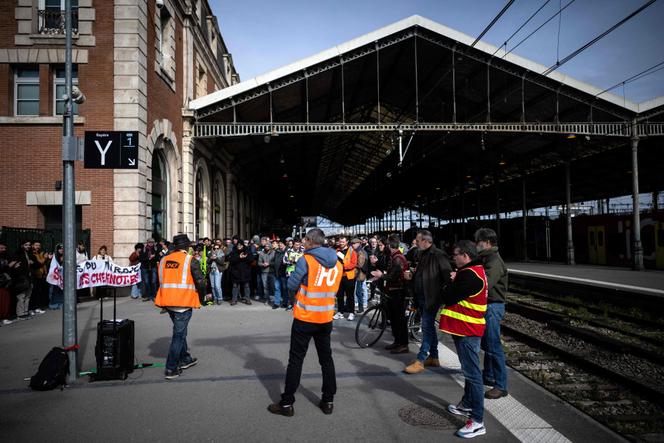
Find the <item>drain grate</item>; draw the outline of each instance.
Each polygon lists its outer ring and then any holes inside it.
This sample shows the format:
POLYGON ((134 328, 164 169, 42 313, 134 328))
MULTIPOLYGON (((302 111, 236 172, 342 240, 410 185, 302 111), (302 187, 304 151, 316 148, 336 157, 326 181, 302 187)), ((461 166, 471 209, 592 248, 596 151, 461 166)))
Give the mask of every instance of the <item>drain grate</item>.
POLYGON ((449 430, 456 429, 463 425, 463 421, 459 420, 452 416, 443 409, 433 406, 408 405, 400 409, 398 414, 401 420, 412 426, 422 427, 437 430, 449 430))

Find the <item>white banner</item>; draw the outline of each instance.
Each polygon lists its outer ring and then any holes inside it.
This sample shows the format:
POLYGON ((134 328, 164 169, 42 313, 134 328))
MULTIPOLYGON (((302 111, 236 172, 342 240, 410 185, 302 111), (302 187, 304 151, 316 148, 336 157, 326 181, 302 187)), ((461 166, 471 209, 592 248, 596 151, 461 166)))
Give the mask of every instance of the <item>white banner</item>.
MULTIPOLYGON (((103 286, 122 287, 131 286, 141 282, 140 263, 133 266, 123 267, 101 260, 89 260, 77 264, 77 289, 103 286)), ((46 281, 51 284, 63 287, 63 269, 53 258, 46 281)))

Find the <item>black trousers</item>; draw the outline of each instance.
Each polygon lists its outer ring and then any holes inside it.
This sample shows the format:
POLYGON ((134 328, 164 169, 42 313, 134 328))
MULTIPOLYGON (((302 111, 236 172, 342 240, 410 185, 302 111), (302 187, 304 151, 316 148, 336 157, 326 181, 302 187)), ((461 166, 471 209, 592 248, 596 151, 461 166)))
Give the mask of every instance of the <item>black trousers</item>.
POLYGON ((407 319, 405 315, 405 290, 393 290, 387 292, 389 297, 388 304, 388 312, 395 343, 401 345, 408 345, 409 339, 408 341, 407 319))
POLYGON ((355 309, 355 303, 354 299, 355 291, 355 279, 350 280, 343 276, 337 294, 337 306, 338 312, 345 313, 354 313, 355 309))
POLYGON ((336 377, 330 342, 330 336, 332 329, 332 322, 320 324, 305 322, 294 318, 291 330, 291 339, 288 364, 285 383, 285 389, 281 399, 280 405, 292 405, 295 400, 294 395, 300 383, 303 363, 311 339, 313 337, 323 377, 322 392, 322 400, 326 402, 332 402, 336 391, 336 377))

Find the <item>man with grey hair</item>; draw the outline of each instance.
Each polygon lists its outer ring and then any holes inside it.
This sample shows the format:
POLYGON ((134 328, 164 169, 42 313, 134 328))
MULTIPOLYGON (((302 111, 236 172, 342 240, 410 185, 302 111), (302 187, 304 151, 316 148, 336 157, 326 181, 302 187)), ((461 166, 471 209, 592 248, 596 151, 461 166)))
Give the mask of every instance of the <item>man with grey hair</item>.
POLYGON ((336 295, 343 271, 343 265, 339 262, 333 249, 322 246, 325 239, 322 229, 313 228, 304 237, 305 254, 297 260, 294 270, 288 280, 288 289, 296 294, 294 302, 294 318, 292 323, 289 356, 284 390, 280 402, 268 405, 268 412, 289 417, 294 415, 295 394, 299 386, 303 363, 312 337, 317 351, 323 378, 321 399, 318 406, 324 414, 332 414, 334 397, 337 388, 335 370, 331 347, 331 336, 336 295))
POLYGON ((504 353, 500 337, 500 325, 505 313, 505 307, 508 284, 508 274, 507 269, 498 251, 497 236, 494 230, 487 228, 481 228, 476 231, 474 235, 479 255, 485 270, 488 288, 488 303, 485 317, 486 327, 481 343, 481 348, 485 351, 483 377, 484 384, 493 387, 484 394, 486 399, 497 399, 508 395, 507 388, 507 377, 504 353))
POLYGON ((445 253, 434 245, 432 233, 426 230, 422 230, 417 233, 416 238, 418 250, 415 255, 414 271, 414 291, 421 315, 422 340, 419 352, 416 359, 407 366, 404 371, 409 374, 415 374, 424 371, 425 367, 439 367, 438 340, 435 324, 435 319, 442 302, 442 287, 451 281, 451 266, 445 253))

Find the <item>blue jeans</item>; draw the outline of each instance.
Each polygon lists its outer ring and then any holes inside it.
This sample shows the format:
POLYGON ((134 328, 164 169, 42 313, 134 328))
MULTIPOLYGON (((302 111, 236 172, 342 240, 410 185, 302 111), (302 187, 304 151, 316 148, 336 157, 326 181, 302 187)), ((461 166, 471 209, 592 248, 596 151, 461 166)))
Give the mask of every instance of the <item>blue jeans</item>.
POLYGON ((291 304, 289 295, 289 291, 287 287, 287 281, 288 277, 284 276, 280 277, 275 277, 275 304, 283 306, 287 306, 291 304))
POLYGON ((282 291, 287 291, 285 284, 282 289, 282 279, 279 277, 275 276, 274 281, 274 304, 278 306, 282 305, 282 291))
POLYGON ((481 341, 481 348, 485 351, 483 378, 486 383, 507 392, 507 376, 506 371, 505 358, 500 337, 500 325, 505 313, 505 303, 489 303, 485 314, 486 328, 481 341))
POLYGON ((139 298, 141 295, 141 285, 139 282, 138 284, 132 285, 131 288, 131 297, 134 298, 139 298))
POLYGON ((210 280, 213 294, 215 301, 222 301, 222 273, 217 270, 213 270, 210 275, 210 280))
POLYGON ((359 311, 363 311, 367 308, 368 300, 368 293, 366 283, 366 281, 356 281, 355 292, 355 303, 358 307, 359 311))
POLYGON ((275 288, 274 273, 266 272, 268 273, 261 273, 261 279, 263 291, 263 297, 267 300, 265 301, 273 302, 275 297, 275 288))
POLYGON ((425 308, 425 302, 422 297, 419 302, 421 317, 422 341, 419 352, 416 359, 422 362, 428 358, 437 359, 439 358, 438 349, 438 339, 435 322, 437 311, 430 311, 425 308))
POLYGON ((460 336, 453 336, 454 341, 463 374, 465 379, 464 390, 464 394, 461 401, 461 406, 472 409, 471 418, 477 422, 483 422, 484 400, 484 393, 481 370, 479 364, 479 356, 481 337, 475 336, 464 337, 460 336))
POLYGON ((141 269, 141 276, 143 288, 142 296, 149 299, 154 300, 156 295, 157 287, 156 289, 157 279, 157 274, 156 269, 141 269))
POLYGON ((187 330, 189 321, 192 315, 192 309, 189 309, 184 312, 167 311, 173 323, 173 332, 172 339, 167 359, 166 366, 166 371, 174 371, 182 364, 186 364, 192 360, 192 358, 189 353, 186 339, 187 335, 187 330))

